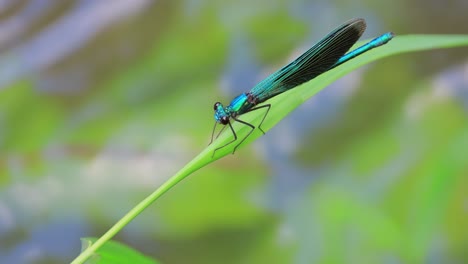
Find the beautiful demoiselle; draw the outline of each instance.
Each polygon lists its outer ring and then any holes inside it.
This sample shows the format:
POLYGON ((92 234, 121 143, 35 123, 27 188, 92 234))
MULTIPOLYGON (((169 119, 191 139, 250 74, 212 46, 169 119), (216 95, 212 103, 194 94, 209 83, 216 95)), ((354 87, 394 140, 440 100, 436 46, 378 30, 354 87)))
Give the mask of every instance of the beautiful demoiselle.
POLYGON ((261 126, 271 107, 270 104, 258 105, 271 98, 295 87, 316 77, 321 74, 330 70, 374 48, 385 44, 393 38, 394 34, 390 31, 351 51, 346 53, 359 39, 366 28, 366 24, 364 19, 357 18, 349 21, 337 28, 296 59, 271 75, 256 85, 248 92, 243 93, 232 100, 229 105, 225 107, 219 102, 214 103, 215 119, 216 123, 213 129, 210 145, 213 140, 216 124, 220 123, 225 126, 218 134, 217 138, 224 128, 228 125, 233 133, 234 139, 220 147, 216 148, 212 155, 218 150, 232 143, 237 140, 237 135, 232 126, 231 119, 247 126, 251 128, 247 135, 233 148, 233 154, 236 149, 252 132, 255 128, 255 126, 238 118, 240 115, 260 109, 267 109, 258 127, 265 134, 261 126))

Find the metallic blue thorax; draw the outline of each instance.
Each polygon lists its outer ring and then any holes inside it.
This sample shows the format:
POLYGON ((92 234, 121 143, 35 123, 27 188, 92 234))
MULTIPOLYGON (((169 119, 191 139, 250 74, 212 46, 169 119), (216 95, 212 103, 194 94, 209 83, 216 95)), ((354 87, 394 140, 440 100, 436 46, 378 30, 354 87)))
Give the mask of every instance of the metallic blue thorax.
POLYGON ((248 93, 242 93, 242 94, 236 97, 231 101, 229 105, 225 107, 224 108, 222 104, 219 104, 215 111, 215 118, 216 122, 220 122, 221 118, 226 116, 229 117, 234 117, 242 114, 249 110, 251 107, 255 105, 255 104, 249 101, 249 97, 248 93))
POLYGON ((234 98, 229 105, 229 106, 226 107, 227 110, 232 113, 236 113, 236 115, 240 115, 240 114, 244 113, 245 110, 253 104, 249 103, 247 92, 242 94, 234 98))

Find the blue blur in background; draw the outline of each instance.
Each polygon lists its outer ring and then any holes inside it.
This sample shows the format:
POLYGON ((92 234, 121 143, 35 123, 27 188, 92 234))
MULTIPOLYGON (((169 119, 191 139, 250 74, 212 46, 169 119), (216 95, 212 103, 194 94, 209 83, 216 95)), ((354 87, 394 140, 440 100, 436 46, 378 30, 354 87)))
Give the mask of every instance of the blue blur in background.
MULTIPOLYGON (((334 28, 353 17, 365 17, 368 27, 363 38, 370 38, 391 30, 397 34, 468 34, 468 2, 463 0, 407 1, 279 1, 127 0, 99 1, 8 0, 0 2, 0 263, 69 263, 80 251, 80 237, 101 235, 128 211, 203 149, 209 141, 213 124, 213 102, 228 102, 307 49, 334 28)), ((465 259, 468 238, 466 196, 468 181, 468 49, 460 48, 424 52, 391 57, 362 68, 342 78, 305 103, 255 143, 198 171, 162 197, 114 238, 164 263, 462 263, 465 259)))

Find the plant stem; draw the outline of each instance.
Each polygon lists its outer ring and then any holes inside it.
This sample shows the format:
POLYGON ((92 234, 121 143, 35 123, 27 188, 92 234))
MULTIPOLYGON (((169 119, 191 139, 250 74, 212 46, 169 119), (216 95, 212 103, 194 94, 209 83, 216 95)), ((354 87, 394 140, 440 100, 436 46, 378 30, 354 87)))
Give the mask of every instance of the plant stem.
POLYGON ((133 208, 122 218, 104 234, 89 247, 87 248, 70 263, 75 264, 83 263, 90 257, 103 245, 120 231, 124 227, 137 216, 146 208, 149 206, 166 192, 192 173, 205 165, 205 164, 211 162, 204 158, 206 155, 205 150, 196 157, 178 172, 164 183, 152 193, 133 208))

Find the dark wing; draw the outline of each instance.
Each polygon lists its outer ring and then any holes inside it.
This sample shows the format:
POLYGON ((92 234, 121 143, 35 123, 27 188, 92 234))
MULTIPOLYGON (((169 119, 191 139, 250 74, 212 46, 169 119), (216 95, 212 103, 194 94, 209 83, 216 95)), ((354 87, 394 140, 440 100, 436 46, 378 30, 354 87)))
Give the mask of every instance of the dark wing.
POLYGON ((308 81, 325 72, 331 68, 357 41, 365 30, 366 26, 364 19, 353 19, 339 27, 330 33, 302 55, 292 62, 271 75, 256 85, 250 92, 257 100, 258 104, 274 96, 308 81))

